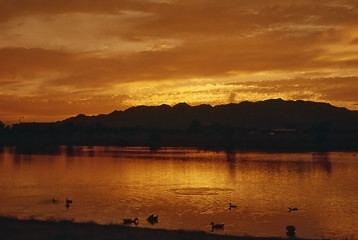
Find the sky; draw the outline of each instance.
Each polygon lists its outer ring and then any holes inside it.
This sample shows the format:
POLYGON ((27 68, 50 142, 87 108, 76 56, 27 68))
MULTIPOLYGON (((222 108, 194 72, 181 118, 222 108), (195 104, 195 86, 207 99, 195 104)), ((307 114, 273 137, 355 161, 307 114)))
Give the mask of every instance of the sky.
POLYGON ((279 98, 286 100, 302 100, 324 102, 358 111, 358 0, 164 0, 0 0, 0 120, 6 123, 32 121, 41 122, 62 120, 80 114, 93 115, 104 114, 138 105, 173 105, 183 102, 193 105, 205 104, 216 105, 279 98))

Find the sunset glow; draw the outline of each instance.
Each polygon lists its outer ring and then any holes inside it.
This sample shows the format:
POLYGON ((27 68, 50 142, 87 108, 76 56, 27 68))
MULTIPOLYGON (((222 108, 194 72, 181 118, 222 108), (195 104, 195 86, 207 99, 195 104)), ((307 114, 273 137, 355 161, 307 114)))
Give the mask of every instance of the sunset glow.
POLYGON ((272 98, 281 98, 287 100, 309 100, 329 103, 354 110, 358 110, 358 1, 352 0, 303 1, 281 0, 274 1, 258 0, 198 0, 194 1, 178 0, 128 0, 118 1, 110 0, 96 1, 0 0, 0 120, 6 123, 25 121, 58 121, 78 114, 95 115, 119 110, 138 105, 156 105, 186 102, 191 105, 206 104, 214 105, 245 101, 257 101, 272 98))

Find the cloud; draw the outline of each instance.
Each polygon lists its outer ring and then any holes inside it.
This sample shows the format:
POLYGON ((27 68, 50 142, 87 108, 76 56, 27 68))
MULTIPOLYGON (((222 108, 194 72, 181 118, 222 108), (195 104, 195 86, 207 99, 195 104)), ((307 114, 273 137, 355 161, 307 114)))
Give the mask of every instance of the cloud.
POLYGON ((231 103, 235 102, 236 94, 232 92, 229 94, 228 102, 231 103))
POLYGON ((16 96, 4 94, 0 94, 0 109, 1 121, 12 123, 17 122, 20 117, 24 117, 24 121, 54 121, 66 119, 71 116, 75 116, 80 113, 84 113, 90 115, 95 115, 99 114, 98 109, 101 109, 99 113, 109 113, 116 109, 124 109, 130 107, 130 105, 126 105, 124 102, 128 97, 124 95, 102 95, 76 94, 56 92, 51 92, 43 95, 29 96, 16 96))
POLYGON ((38 48, 33 49, 17 48, 2 48, 0 51, 0 75, 2 79, 10 78, 14 79, 18 76, 31 76, 35 75, 40 72, 48 72, 57 69, 69 68, 71 66, 71 62, 75 59, 73 55, 57 51, 51 51, 45 50, 38 48))
MULTIPOLYGON (((198 0, 194 1, 172 0, 125 0, 121 1, 113 0, 94 1, 0 0, 0 92, 6 101, 26 106, 29 101, 38 102, 37 108, 28 106, 35 114, 51 111, 40 108, 50 101, 50 94, 56 95, 58 100, 53 104, 72 114, 80 105, 68 104, 68 98, 73 102, 91 104, 97 107, 85 108, 88 113, 99 112, 109 108, 98 105, 95 100, 99 96, 105 102, 113 97, 121 100, 118 106, 128 106, 138 104, 156 104, 180 102, 219 104, 235 100, 260 100, 273 97, 328 101, 351 107, 356 102, 355 89, 350 87, 358 75, 358 51, 356 47, 358 36, 358 2, 350 0, 302 1, 284 0, 273 1, 259 0, 198 0)), ((19 113, 26 110, 19 108, 19 113)))
POLYGON ((116 13, 120 11, 130 10, 134 9, 135 10, 148 7, 148 5, 152 5, 156 3, 155 0, 149 3, 139 1, 123 0, 119 1, 113 0, 105 0, 100 2, 87 0, 82 1, 56 0, 49 1, 43 0, 2 0, 0 3, 0 20, 4 21, 21 16, 33 16, 47 14, 54 15, 72 13, 91 13, 95 14, 108 13, 116 13))
POLYGON ((114 55, 119 53, 123 54, 145 50, 145 43, 125 39, 126 35, 141 22, 146 21, 149 15, 138 12, 120 12, 116 14, 99 14, 77 13, 71 13, 55 15, 41 15, 20 17, 12 19, 2 26, 3 30, 0 39, 0 45, 4 48, 20 47, 27 48, 40 48, 50 50, 58 50, 74 52, 89 52, 99 53, 103 55, 108 54, 114 55))
MULTIPOLYGON (((243 95, 249 93, 254 96, 258 96, 265 95, 269 98, 274 98, 281 97, 285 99, 300 100, 310 100, 324 102, 329 102, 338 106, 346 105, 349 109, 355 109, 355 105, 358 104, 358 97, 356 93, 358 92, 358 76, 353 76, 351 77, 341 77, 319 78, 302 78, 288 79, 268 80, 258 81, 236 82, 229 83, 232 87, 234 93, 243 95)), ((255 98, 251 100, 260 100, 255 98)))
MULTIPOLYGON (((4 25, 3 38, 0 44, 4 47, 40 48, 48 50, 77 52, 82 61, 77 62, 96 62, 95 58, 111 58, 104 61, 126 67, 124 72, 120 67, 118 73, 123 79, 138 80, 147 79, 151 80, 164 79, 168 77, 226 75, 231 72, 240 71, 294 70, 326 66, 343 68, 345 62, 334 57, 346 58, 349 50, 346 43, 341 41, 347 37, 346 28, 334 26, 332 19, 336 19, 334 24, 351 24, 350 18, 339 17, 343 13, 352 16, 355 12, 350 4, 334 5, 334 1, 309 5, 306 0, 299 4, 289 1, 279 1, 275 4, 262 1, 233 1, 228 0, 221 2, 207 0, 190 2, 174 1, 165 3, 151 2, 145 4, 139 1, 129 1, 120 4, 110 1, 100 6, 91 2, 86 5, 67 4, 57 9, 57 1, 51 4, 39 2, 30 8, 25 1, 23 8, 37 14, 14 17, 4 25), (117 11, 109 11, 107 4, 117 11), (338 47, 343 50, 337 52, 338 47)), ((351 36, 346 40, 353 41, 358 36, 351 36)), ((357 27, 351 26, 349 31, 354 32, 357 27)), ((351 51, 349 55, 356 56, 351 51)), ((352 57, 346 60, 352 61, 352 57)))

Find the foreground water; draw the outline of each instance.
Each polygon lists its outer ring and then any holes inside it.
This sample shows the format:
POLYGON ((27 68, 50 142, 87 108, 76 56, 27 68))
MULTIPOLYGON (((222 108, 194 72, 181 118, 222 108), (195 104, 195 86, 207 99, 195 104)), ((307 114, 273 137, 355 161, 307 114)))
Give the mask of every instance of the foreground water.
POLYGON ((79 222, 94 221, 100 223, 122 223, 123 218, 139 218, 138 226, 169 229, 210 230, 210 222, 225 223, 223 234, 261 236, 274 236, 285 237, 285 226, 295 225, 297 236, 308 238, 358 238, 358 157, 353 153, 278 153, 238 152, 232 153, 203 151, 186 148, 165 148, 154 152, 144 148, 92 147, 80 147, 68 148, 62 147, 54 154, 20 154, 9 148, 4 148, 0 155, 0 215, 9 215, 24 218, 34 217, 40 219, 69 219, 79 222), (151 214, 159 214, 159 220, 157 224, 152 225, 145 220, 151 214), (73 199, 73 203, 66 209, 65 198, 73 199), (229 209, 229 202, 236 204, 236 208, 229 209), (289 212, 288 207, 299 209, 289 212), (53 198, 59 199, 56 203, 51 202, 53 198))

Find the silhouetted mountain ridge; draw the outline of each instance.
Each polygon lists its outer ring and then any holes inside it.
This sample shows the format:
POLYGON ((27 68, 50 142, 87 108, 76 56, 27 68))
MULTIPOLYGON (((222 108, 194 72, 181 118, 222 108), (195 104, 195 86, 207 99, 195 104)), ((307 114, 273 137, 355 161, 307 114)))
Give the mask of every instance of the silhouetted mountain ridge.
MULTIPOLYGON (((129 108, 123 111, 115 111, 111 113, 94 116, 87 116, 83 114, 62 121, 50 123, 21 123, 15 124, 10 127, 0 123, 0 150, 2 145, 16 146, 16 151, 27 153, 36 150, 43 152, 56 150, 58 146, 91 145, 145 146, 155 149, 162 147, 195 147, 209 149, 224 149, 229 152, 235 149, 275 151, 347 151, 358 150, 358 111, 352 111, 325 103, 301 101, 285 101, 280 98, 257 102, 245 102, 214 106, 206 105, 190 106, 184 102, 173 106, 166 105, 154 106, 138 106, 129 108)), ((71 154, 71 146, 68 153, 71 154)))
POLYGON ((191 106, 185 103, 180 103, 173 106, 166 105, 154 106, 138 106, 129 108, 123 111, 115 111, 109 114, 103 114, 95 116, 86 116, 82 114, 62 121, 86 126, 100 123, 107 126, 116 127, 133 127, 137 126, 161 129, 186 129, 194 120, 205 126, 216 124, 235 127, 252 128, 287 128, 304 129, 312 127, 312 124, 326 122, 331 128, 343 130, 356 129, 358 125, 358 111, 352 111, 345 108, 337 107, 331 105, 327 103, 322 103, 307 101, 285 101, 281 99, 271 99, 266 101, 253 102, 229 103, 231 104, 213 106, 209 105, 205 105, 191 106))

